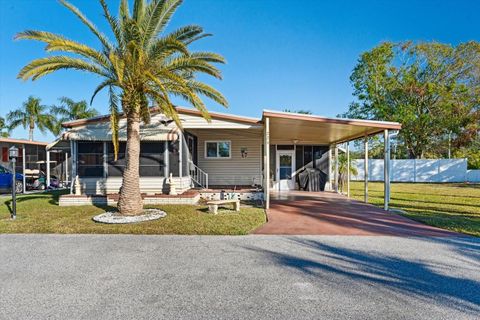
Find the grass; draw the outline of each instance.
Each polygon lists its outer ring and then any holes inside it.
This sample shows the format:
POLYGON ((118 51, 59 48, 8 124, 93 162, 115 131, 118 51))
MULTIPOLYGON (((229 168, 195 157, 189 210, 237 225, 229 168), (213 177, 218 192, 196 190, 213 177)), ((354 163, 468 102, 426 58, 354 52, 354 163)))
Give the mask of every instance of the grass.
POLYGON ((157 206, 167 212, 167 216, 159 220, 125 225, 112 225, 96 223, 91 218, 107 209, 94 206, 58 207, 58 199, 60 192, 45 193, 19 196, 17 203, 17 219, 13 221, 10 217, 10 197, 0 197, 0 233, 75 233, 90 234, 94 233, 103 234, 183 234, 216 235, 238 235, 247 234, 254 229, 265 223, 266 219, 263 209, 243 206, 239 212, 228 210, 220 210, 218 215, 207 214, 205 206, 179 205, 157 206))
MULTIPOLYGON (((390 207, 397 208, 405 211, 404 216, 421 222, 430 225, 459 232, 476 236, 480 236, 480 184, 437 184, 405 183, 391 183, 391 196, 390 207)), ((369 203, 383 207, 383 182, 369 182, 369 203)), ((364 195, 363 186, 363 182, 352 182, 351 187, 352 197, 363 201, 364 195)))

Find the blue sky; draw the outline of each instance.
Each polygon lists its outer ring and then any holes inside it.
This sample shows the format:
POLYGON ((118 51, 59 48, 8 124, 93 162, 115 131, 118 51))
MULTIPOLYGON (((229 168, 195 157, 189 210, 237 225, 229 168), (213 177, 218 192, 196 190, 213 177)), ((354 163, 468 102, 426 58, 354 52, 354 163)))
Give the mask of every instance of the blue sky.
MULTIPOLYGON (((228 110, 207 100, 209 110, 251 116, 260 116, 262 109, 307 109, 318 115, 333 116, 346 110, 353 99, 349 76, 360 54, 383 41, 422 40, 433 40, 454 44, 470 40, 480 40, 480 1, 319 1, 245 0, 241 1, 225 0, 185 0, 170 24, 169 29, 188 24, 198 24, 214 35, 195 45, 194 49, 215 51, 224 55, 229 63, 221 67, 224 80, 205 79, 211 84, 222 91, 231 104, 228 110)), ((45 105, 55 104, 60 96, 67 96, 76 100, 89 99, 100 79, 81 73, 67 71, 48 76, 35 82, 24 82, 15 78, 19 69, 32 59, 45 56, 42 44, 29 41, 13 41, 14 34, 29 28, 60 33, 93 46, 98 44, 82 24, 55 0, 1 0, 0 19, 0 116, 4 116, 9 110, 19 107, 29 95, 40 97, 45 105)), ((93 0, 70 0, 102 29, 106 28, 98 2, 93 0)), ((104 114, 107 110, 106 95, 99 95, 92 105, 104 114)), ((52 140, 53 135, 35 132, 36 140, 52 140)), ((21 128, 14 131, 12 135, 18 138, 27 138, 27 132, 21 128)), ((118 0, 109 0, 109 4, 116 13, 118 0)))

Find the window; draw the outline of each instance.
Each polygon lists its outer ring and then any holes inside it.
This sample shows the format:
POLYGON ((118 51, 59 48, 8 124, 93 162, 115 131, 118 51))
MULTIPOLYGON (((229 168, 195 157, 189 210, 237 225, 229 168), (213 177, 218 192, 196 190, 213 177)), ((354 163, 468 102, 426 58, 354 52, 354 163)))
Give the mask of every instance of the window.
POLYGON ((231 142, 229 141, 206 141, 205 144, 205 157, 208 158, 230 158, 231 156, 231 142))
POLYGON ((103 177, 103 142, 78 142, 78 175, 81 177, 103 177))

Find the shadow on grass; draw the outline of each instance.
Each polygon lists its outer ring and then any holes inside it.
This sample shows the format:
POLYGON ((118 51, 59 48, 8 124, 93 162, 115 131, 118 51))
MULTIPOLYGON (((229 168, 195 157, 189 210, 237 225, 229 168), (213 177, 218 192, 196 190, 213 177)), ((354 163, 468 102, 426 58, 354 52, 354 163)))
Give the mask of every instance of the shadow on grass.
MULTIPOLYGON (((480 282, 475 280, 448 274, 448 271, 441 273, 437 270, 448 269, 448 264, 430 264, 421 259, 411 259, 390 255, 386 252, 381 254, 329 245, 317 240, 289 238, 294 248, 287 253, 272 249, 260 249, 256 247, 247 247, 247 249, 262 253, 268 257, 272 262, 297 271, 312 277, 315 281, 330 282, 334 285, 341 283, 337 288, 351 288, 361 286, 386 289, 399 298, 411 297, 429 304, 438 303, 448 307, 475 315, 480 312, 480 282), (348 282, 352 282, 352 286, 348 286, 348 282)), ((432 241, 450 246, 466 258, 461 264, 472 271, 478 267, 480 244, 475 240, 464 238, 455 239, 451 238, 430 238, 425 241, 432 241)))

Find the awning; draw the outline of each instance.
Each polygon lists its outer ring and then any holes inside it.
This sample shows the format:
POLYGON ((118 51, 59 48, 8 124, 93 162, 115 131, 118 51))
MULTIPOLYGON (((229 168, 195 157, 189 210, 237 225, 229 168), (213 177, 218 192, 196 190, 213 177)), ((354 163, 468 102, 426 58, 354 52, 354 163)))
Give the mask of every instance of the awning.
MULTIPOLYGON (((109 123, 95 123, 93 124, 89 124, 82 126, 75 127, 66 132, 62 136, 62 140, 101 141, 112 141, 112 131, 109 123)), ((178 139, 178 129, 170 124, 166 125, 160 122, 155 123, 151 123, 147 125, 141 125, 140 130, 140 139, 143 141, 173 141, 178 139)), ((120 141, 126 141, 127 139, 126 121, 120 121, 118 133, 120 141)))
POLYGON ((372 135, 377 134, 386 130, 401 130, 401 124, 395 122, 391 122, 351 119, 331 118, 293 113, 264 110, 262 119, 269 118, 270 126, 270 144, 320 144, 327 145, 345 142, 361 138, 367 135, 372 135))

